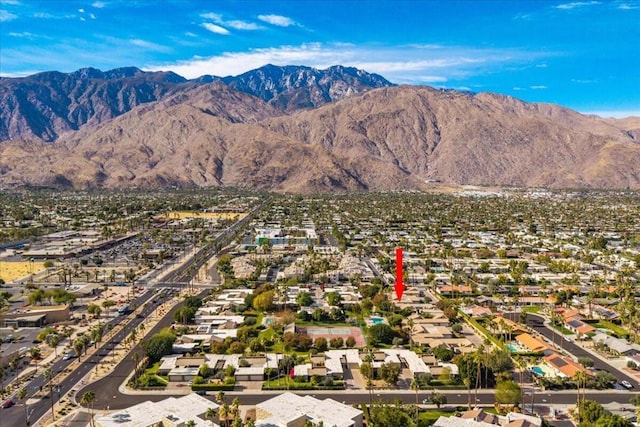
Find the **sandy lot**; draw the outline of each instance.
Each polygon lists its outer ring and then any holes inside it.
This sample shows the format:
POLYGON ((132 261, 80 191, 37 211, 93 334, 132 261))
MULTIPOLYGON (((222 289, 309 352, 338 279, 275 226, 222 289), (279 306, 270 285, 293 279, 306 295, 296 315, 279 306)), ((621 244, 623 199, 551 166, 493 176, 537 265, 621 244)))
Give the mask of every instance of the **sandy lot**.
POLYGON ((6 261, 0 261, 0 277, 7 282, 26 277, 32 274, 36 274, 41 271, 45 270, 44 262, 36 262, 22 261, 18 262, 6 261))
POLYGON ((200 218, 207 219, 225 219, 238 220, 242 218, 247 215, 244 213, 225 213, 203 212, 179 211, 168 213, 168 217, 171 219, 200 218))

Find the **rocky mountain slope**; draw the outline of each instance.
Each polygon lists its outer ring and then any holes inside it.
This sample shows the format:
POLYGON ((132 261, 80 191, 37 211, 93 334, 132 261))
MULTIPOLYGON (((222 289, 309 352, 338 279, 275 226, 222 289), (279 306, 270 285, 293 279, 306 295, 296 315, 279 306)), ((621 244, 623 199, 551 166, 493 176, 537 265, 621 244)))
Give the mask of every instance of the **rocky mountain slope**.
POLYGON ((638 119, 615 120, 583 115, 558 106, 523 102, 513 98, 489 93, 473 94, 414 86, 386 87, 364 91, 314 108, 286 112, 288 103, 272 101, 287 98, 281 94, 295 90, 295 84, 284 85, 283 93, 252 85, 255 96, 238 90, 220 78, 209 83, 181 81, 157 100, 132 107, 129 111, 98 124, 89 123, 50 142, 25 138, 0 143, 0 182, 4 185, 35 184, 78 188, 97 187, 236 186, 288 192, 312 192, 420 189, 428 181, 462 184, 532 186, 559 188, 640 188, 640 148, 638 119))
POLYGON ((40 139, 44 141, 53 141, 68 132, 78 130, 86 125, 96 125, 110 120, 129 111, 139 105, 160 100, 169 95, 186 91, 199 85, 220 81, 238 90, 261 98, 283 111, 320 106, 370 89, 392 85, 382 77, 352 68, 337 66, 322 70, 299 66, 279 67, 268 65, 241 75, 222 78, 211 76, 204 76, 190 81, 172 72, 146 72, 134 67, 120 68, 104 72, 93 68, 84 68, 72 73, 46 72, 22 78, 0 78, 0 141, 15 139, 40 139))
POLYGON ((320 70, 310 67, 292 66, 278 67, 271 64, 238 76, 222 78, 223 82, 236 89, 256 96, 285 111, 293 111, 303 108, 311 108, 320 106, 330 102, 344 99, 354 94, 376 88, 392 86, 387 80, 380 76, 350 67, 334 66, 324 70, 320 70))

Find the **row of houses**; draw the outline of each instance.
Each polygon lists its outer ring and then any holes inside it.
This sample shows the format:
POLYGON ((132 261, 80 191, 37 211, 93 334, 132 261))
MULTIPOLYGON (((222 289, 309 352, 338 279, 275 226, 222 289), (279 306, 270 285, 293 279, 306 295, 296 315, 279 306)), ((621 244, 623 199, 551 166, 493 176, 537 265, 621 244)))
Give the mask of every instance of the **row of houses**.
MULTIPOLYGON (((279 395, 256 405, 255 423, 256 427, 303 427, 309 423, 316 425, 321 424, 334 427, 363 427, 363 412, 348 405, 343 404, 332 399, 320 399, 310 396, 301 396, 288 392, 279 395)), ((220 405, 194 393, 177 398, 172 397, 156 402, 147 401, 124 409, 106 414, 102 413, 94 416, 95 425, 99 427, 119 427, 124 425, 128 426, 149 427, 183 427, 189 425, 196 427, 220 427, 207 417, 209 411, 217 412, 220 405)))
MULTIPOLYGON (((458 376, 458 367, 452 363, 440 363, 431 355, 419 355, 412 351, 404 349, 388 349, 378 350, 371 353, 361 352, 356 349, 338 349, 311 356, 309 362, 302 364, 295 365, 293 369, 293 375, 307 380, 314 376, 325 377, 329 376, 335 380, 345 379, 349 370, 359 369, 363 362, 370 359, 372 367, 375 371, 381 368, 383 364, 394 364, 408 371, 412 377, 421 374, 430 374, 437 377, 445 368, 453 376, 458 376)), ((188 381, 197 376, 202 365, 206 365, 214 372, 225 370, 229 365, 235 368, 235 381, 263 381, 266 370, 277 368, 279 363, 285 355, 277 353, 267 353, 255 356, 211 354, 203 354, 194 356, 182 354, 173 354, 162 357, 157 374, 168 376, 170 381, 188 381)))

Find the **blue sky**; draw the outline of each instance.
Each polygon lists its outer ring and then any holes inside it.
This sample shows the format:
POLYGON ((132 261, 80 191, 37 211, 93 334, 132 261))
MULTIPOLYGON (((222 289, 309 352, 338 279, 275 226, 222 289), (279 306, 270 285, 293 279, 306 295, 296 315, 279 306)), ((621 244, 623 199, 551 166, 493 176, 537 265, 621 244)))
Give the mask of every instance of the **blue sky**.
POLYGON ((464 90, 498 92, 529 101, 556 103, 583 112, 620 117, 640 113, 640 0, 598 1, 585 0, 575 1, 417 1, 315 1, 309 0, 287 1, 119 0, 57 1, 0 0, 0 76, 21 76, 48 70, 68 72, 90 66, 105 70, 125 66, 137 66, 146 70, 171 70, 188 78, 209 74, 221 76, 236 75, 268 63, 279 65, 305 65, 322 68, 337 64, 352 66, 380 74, 395 83, 420 84, 464 90))

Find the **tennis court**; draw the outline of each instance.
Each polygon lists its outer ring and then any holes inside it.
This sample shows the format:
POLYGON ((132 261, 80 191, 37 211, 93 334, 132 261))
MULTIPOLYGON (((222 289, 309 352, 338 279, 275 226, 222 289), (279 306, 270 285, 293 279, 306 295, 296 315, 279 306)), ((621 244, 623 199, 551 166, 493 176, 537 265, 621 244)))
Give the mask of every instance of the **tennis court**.
POLYGON ((355 347, 359 348, 366 346, 366 340, 360 328, 356 327, 334 327, 312 326, 302 327, 298 328, 298 332, 305 333, 314 340, 319 337, 322 337, 328 340, 337 337, 341 337, 345 340, 350 336, 354 338, 356 342, 355 347))

